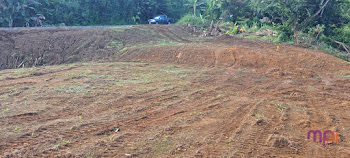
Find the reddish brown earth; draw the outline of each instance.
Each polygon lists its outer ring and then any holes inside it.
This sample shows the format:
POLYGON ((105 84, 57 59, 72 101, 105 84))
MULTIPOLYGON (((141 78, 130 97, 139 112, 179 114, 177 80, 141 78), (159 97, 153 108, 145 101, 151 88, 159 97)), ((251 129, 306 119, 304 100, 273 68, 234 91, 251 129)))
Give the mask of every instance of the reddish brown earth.
MULTIPOLYGON (((192 35, 184 28, 177 26, 138 26, 120 30, 107 29, 99 30, 54 30, 52 36, 48 36, 58 48, 60 43, 55 44, 55 38, 79 38, 79 35, 84 35, 80 42, 92 41, 91 45, 75 50, 80 46, 72 45, 64 51, 69 55, 73 52, 96 58, 87 58, 80 56, 69 62, 59 62, 47 57, 46 65, 55 64, 59 65, 0 71, 0 157, 228 157, 350 157, 350 68, 350 64, 337 58, 322 52, 285 45, 276 50, 277 44, 222 36, 217 38, 200 38, 192 35), (307 141, 308 130, 333 131, 339 133, 340 139, 338 143, 327 143, 325 147, 320 142, 307 141), (105 43, 99 54, 94 51, 99 42, 90 38, 88 34, 96 35, 105 43), (106 54, 111 62, 96 62, 104 59, 106 54), (62 64, 76 61, 81 62, 70 64, 62 64)), ((41 44, 46 42, 39 38, 47 37, 45 31, 36 30, 19 32, 5 32, 9 37, 13 38, 15 50, 26 50, 27 45, 22 46, 15 42, 28 35, 41 44)), ((61 56, 57 48, 51 55, 61 56)), ((46 52, 42 46, 33 44, 32 48, 41 48, 46 52)))

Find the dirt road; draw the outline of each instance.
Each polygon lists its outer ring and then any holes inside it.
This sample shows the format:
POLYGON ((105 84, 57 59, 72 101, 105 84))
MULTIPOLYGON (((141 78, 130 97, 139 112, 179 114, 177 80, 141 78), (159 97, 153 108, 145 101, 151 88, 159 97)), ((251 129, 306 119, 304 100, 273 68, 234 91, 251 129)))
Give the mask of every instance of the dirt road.
MULTIPOLYGON (((0 71, 0 157, 7 157, 345 157, 350 157, 350 64, 326 53, 284 45, 277 51, 275 44, 223 36, 216 38, 203 38, 191 35, 190 30, 177 26, 139 26, 125 29, 110 30, 62 31, 45 32, 33 31, 16 33, 13 37, 15 50, 38 49, 46 42, 50 44, 42 52, 52 51, 51 55, 57 58, 62 56, 59 49, 62 39, 76 41, 75 44, 69 45, 63 54, 79 56, 76 60, 59 62, 45 58, 47 64, 60 64, 58 65, 0 71), (322 143, 308 140, 307 135, 309 130, 330 130, 339 133, 339 142, 322 143), (18 42, 24 37, 39 44, 22 48, 18 42), (45 35, 53 34, 48 41, 40 39, 45 35), (101 61, 106 54, 111 62, 101 61), (85 37, 80 42, 79 35, 85 37), (63 64, 76 61, 80 62, 69 64, 63 64), (100 43, 101 47, 94 51, 100 43)), ((26 60, 31 55, 25 55, 26 60)))

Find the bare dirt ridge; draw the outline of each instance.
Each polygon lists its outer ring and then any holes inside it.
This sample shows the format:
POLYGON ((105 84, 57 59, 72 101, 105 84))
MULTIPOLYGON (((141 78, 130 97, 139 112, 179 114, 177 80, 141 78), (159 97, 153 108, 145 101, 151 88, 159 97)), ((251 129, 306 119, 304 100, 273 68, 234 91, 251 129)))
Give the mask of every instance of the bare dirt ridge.
POLYGON ((0 31, 1 69, 23 67, 32 68, 2 70, 0 76, 0 157, 343 157, 350 158, 350 64, 323 52, 284 45, 277 50, 277 44, 242 39, 223 36, 219 37, 203 38, 191 35, 191 28, 173 25, 169 26, 152 26, 147 25, 118 28, 59 30, 30 30, 0 31), (325 148, 321 143, 306 140, 308 130, 334 131, 340 134, 340 143, 327 143, 325 148), (33 68, 33 65, 53 65, 33 68))

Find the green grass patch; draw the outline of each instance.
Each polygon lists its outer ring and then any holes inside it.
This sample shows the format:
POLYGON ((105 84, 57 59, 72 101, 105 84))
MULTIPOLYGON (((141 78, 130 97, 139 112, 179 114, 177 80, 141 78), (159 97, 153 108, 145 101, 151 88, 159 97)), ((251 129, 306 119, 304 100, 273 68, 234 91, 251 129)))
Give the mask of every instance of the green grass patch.
POLYGON ((260 119, 260 118, 264 118, 264 115, 262 114, 257 114, 257 118, 260 119))
POLYGON ((4 113, 4 114, 9 112, 10 110, 10 108, 6 108, 1 111, 4 113))
POLYGON ((153 35, 157 35, 158 33, 153 29, 141 27, 140 27, 136 29, 143 31, 148 33, 146 34, 153 35))
POLYGON ((42 67, 38 67, 24 68, 14 69, 2 70, 1 72, 7 75, 2 75, 1 74, 0 79, 5 79, 8 77, 15 78, 28 77, 33 76, 34 73, 39 74, 44 74, 54 72, 58 70, 63 70, 75 67, 78 65, 76 64, 64 64, 60 65, 55 65, 42 67))
POLYGON ((163 102, 152 102, 153 105, 157 105, 166 106, 167 104, 163 102))
MULTIPOLYGON (((128 74, 128 77, 124 76, 126 77, 120 78, 119 76, 112 78, 108 79, 108 82, 114 85, 119 86, 125 86, 139 84, 141 88, 146 87, 141 85, 146 85, 152 83, 162 82, 166 82, 177 85, 187 85, 191 83, 190 81, 184 80, 181 78, 186 77, 191 73, 195 72, 198 70, 191 69, 187 69, 170 65, 168 66, 164 66, 163 68, 150 71, 146 71, 141 69, 135 70, 137 71, 131 74, 128 74)), ((141 64, 139 63, 132 66, 140 67, 143 67, 149 65, 147 64, 141 64)))
POLYGON ((12 72, 13 73, 17 75, 20 74, 30 73, 34 71, 36 69, 34 68, 21 68, 17 69, 13 69, 12 72))
POLYGON ((95 156, 94 153, 89 153, 85 155, 85 158, 93 158, 95 156))
POLYGON ((130 49, 139 49, 148 48, 164 46, 182 46, 187 44, 185 43, 177 42, 170 39, 160 39, 162 40, 151 41, 146 43, 140 44, 135 45, 127 47, 124 47, 119 50, 119 52, 124 52, 130 49))
POLYGON ((157 42, 154 44, 152 45, 155 46, 180 46, 185 44, 183 43, 182 43, 170 40, 164 39, 162 40, 161 40, 157 42))
POLYGON ((171 65, 169 66, 164 67, 166 68, 159 70, 170 74, 175 74, 175 75, 194 72, 196 71, 194 70, 182 68, 177 67, 173 65, 171 65))
POLYGON ((132 47, 126 47, 122 48, 119 52, 124 52, 131 48, 132 47))
POLYGON ((55 144, 55 148, 60 148, 62 146, 68 146, 70 143, 71 142, 63 139, 62 139, 57 143, 55 144))
POLYGON ((21 131, 21 127, 17 126, 16 125, 14 130, 17 131, 15 132, 21 131))
POLYGON ((274 104, 277 109, 279 113, 283 114, 285 111, 287 107, 285 105, 281 104, 274 104))
POLYGON ((204 18, 200 16, 195 17, 191 14, 188 14, 186 15, 179 20, 176 24, 184 25, 187 24, 196 25, 204 27, 208 24, 208 20, 207 20, 204 18))
POLYGON ((111 27, 110 29, 117 32, 123 32, 128 29, 130 29, 130 27, 111 27))
POLYGON ((118 49, 118 50, 123 48, 123 43, 120 41, 112 41, 107 47, 108 49, 112 49, 110 48, 114 49, 118 49))
POLYGON ((349 75, 345 75, 342 77, 346 78, 350 78, 350 74, 349 75))
POLYGON ((104 78, 105 76, 104 75, 90 74, 87 76, 90 78, 95 78, 93 79, 100 78, 104 78))
MULTIPOLYGON (((250 35, 246 36, 240 35, 238 36, 243 37, 249 39, 259 40, 271 42, 277 43, 280 42, 278 38, 279 37, 266 36, 262 36, 250 35)), ((292 44, 293 42, 289 43, 287 44, 292 44)))
POLYGON ((332 47, 332 46, 327 45, 327 44, 322 42, 322 43, 319 44, 318 47, 319 50, 326 52, 333 55, 346 61, 349 63, 350 63, 350 55, 346 55, 341 52, 337 49, 332 47))
POLYGON ((157 80, 159 80, 159 78, 154 77, 154 75, 150 73, 147 73, 143 74, 135 74, 134 79, 118 80, 114 81, 116 82, 115 85, 119 86, 123 86, 131 84, 146 84, 154 82, 157 80))
POLYGON ((55 90, 56 92, 61 93, 81 93, 87 90, 88 85, 82 84, 78 85, 80 84, 75 84, 77 85, 64 85, 63 87, 57 88, 55 90))
POLYGON ((148 42, 148 43, 137 45, 131 47, 125 48, 122 49, 121 52, 131 48, 149 48, 157 46, 181 46, 186 44, 184 43, 177 42, 169 39, 163 39, 161 40, 148 42))
POLYGON ((174 145, 172 141, 167 137, 162 137, 161 140, 159 140, 158 144, 153 148, 154 150, 155 151, 159 153, 166 154, 170 152, 172 148, 173 150, 174 146, 174 145))
POLYGON ((137 80, 117 80, 115 84, 115 85, 120 86, 124 86, 130 84, 137 84, 141 82, 137 80))

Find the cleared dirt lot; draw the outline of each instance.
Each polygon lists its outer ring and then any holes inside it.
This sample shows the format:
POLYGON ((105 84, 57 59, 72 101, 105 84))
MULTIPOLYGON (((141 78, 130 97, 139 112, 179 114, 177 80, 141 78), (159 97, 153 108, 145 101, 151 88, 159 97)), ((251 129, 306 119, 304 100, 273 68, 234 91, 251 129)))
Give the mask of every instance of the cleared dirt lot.
MULTIPOLYGON (((84 31, 96 34, 106 45, 99 50, 102 54, 94 52, 99 42, 85 46, 78 51, 72 48, 80 48, 74 45, 64 50, 69 57, 71 52, 95 57, 87 58, 78 55, 73 61, 55 63, 47 57, 45 64, 60 64, 51 66, 0 71, 0 157, 345 157, 350 157, 350 64, 325 53, 280 44, 280 49, 276 51, 276 44, 240 39, 224 36, 216 38, 201 38, 191 35, 188 29, 177 26, 139 26, 120 30, 108 29, 84 31), (334 131, 340 134, 340 143, 327 143, 324 148, 321 143, 306 140, 308 130, 334 131), (112 62, 96 62, 108 57, 112 62), (70 64, 63 64, 76 61, 81 62, 70 64), (145 33, 138 35, 137 31, 145 33), (120 38, 124 33, 126 38, 120 38)), ((43 32, 37 31, 12 36, 10 31, 5 33, 19 41, 24 35, 32 37, 42 45, 43 32)), ((82 30, 61 31, 57 30, 53 33, 64 39, 82 30)), ((27 45, 22 46, 14 42, 15 48, 26 51, 27 45)), ((81 42, 92 41, 97 42, 85 35, 81 42)), ((51 55, 61 55, 58 50, 51 55)), ((47 37, 56 40, 56 35, 47 37)), ((59 48, 61 44, 51 43, 59 48)), ((43 48, 33 44, 33 48, 43 48)), ((79 38, 78 34, 70 38, 79 38)))

